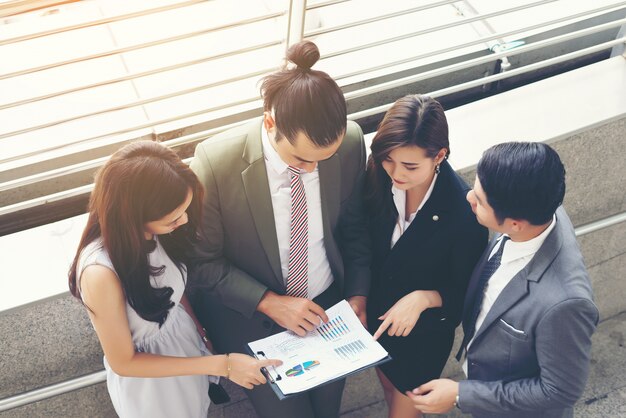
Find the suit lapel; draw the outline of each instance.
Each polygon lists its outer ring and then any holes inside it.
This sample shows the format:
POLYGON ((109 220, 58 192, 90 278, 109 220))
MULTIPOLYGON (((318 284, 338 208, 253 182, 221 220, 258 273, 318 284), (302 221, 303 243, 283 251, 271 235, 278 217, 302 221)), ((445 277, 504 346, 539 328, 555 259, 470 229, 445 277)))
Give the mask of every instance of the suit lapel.
POLYGON ((482 333, 491 326, 491 324, 518 302, 521 299, 527 295, 528 291, 528 282, 526 279, 526 273, 524 268, 509 282, 500 294, 486 316, 481 326, 477 331, 474 337, 474 341, 478 341, 482 333))
MULTIPOLYGON (((562 232, 560 228, 564 226, 557 221, 555 227, 546 238, 542 245, 535 255, 525 267, 516 275, 511 280, 505 287, 492 306, 479 330, 477 330, 474 340, 477 341, 484 332, 499 318, 512 307, 521 299, 527 295, 529 291, 529 282, 538 282, 556 257, 562 245, 562 232)), ((559 213, 557 210, 557 217, 559 213)))
POLYGON ((470 312, 468 312, 473 306, 473 301, 475 300, 478 283, 478 280, 486 262, 487 262, 492 251, 497 241, 498 237, 494 237, 491 241, 478 262, 475 267, 470 278, 464 301, 463 316, 463 320, 466 320, 470 312))
POLYGON ((341 266, 342 262, 338 253, 332 250, 334 244, 333 235, 333 227, 339 216, 340 203, 341 195, 340 197, 341 174, 340 157, 336 154, 330 158, 318 163, 318 167, 320 187, 320 194, 325 248, 331 266, 341 266))
POLYGON ((257 123, 253 123, 247 137, 246 144, 242 158, 250 164, 241 174, 248 205, 260 240, 280 288, 284 288, 274 217, 270 191, 262 149, 261 134, 261 120, 257 123))
MULTIPOLYGON (((435 184, 434 188, 430 197, 418 213, 405 232, 399 239, 391 250, 384 266, 384 270, 392 268, 406 258, 407 253, 415 253, 421 245, 425 245, 430 241, 430 237, 448 222, 448 215, 451 211, 451 200, 450 191, 453 190, 451 183, 452 168, 445 162, 435 184)), ((390 245, 392 234, 396 224, 394 223, 388 225, 389 230, 385 231, 386 245, 390 245)))

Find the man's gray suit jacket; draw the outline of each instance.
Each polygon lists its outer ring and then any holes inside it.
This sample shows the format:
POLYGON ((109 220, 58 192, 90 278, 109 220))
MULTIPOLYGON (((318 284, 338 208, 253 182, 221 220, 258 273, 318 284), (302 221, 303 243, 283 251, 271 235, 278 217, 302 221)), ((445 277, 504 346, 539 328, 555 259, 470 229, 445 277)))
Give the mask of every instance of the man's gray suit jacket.
MULTIPOLYGON (((207 325, 216 348, 222 352, 243 352, 247 342, 265 337, 280 330, 271 319, 256 311, 259 301, 268 289, 280 294, 285 294, 285 282, 282 275, 274 216, 261 140, 262 118, 222 133, 199 144, 190 166, 200 179, 205 191, 203 210, 203 237, 191 262, 190 279, 205 288, 203 300, 197 306, 200 320, 207 325)), ((318 163, 325 249, 338 292, 344 298, 368 294, 370 282, 370 251, 362 198, 365 168, 365 148, 362 131, 356 123, 349 121, 344 139, 335 155, 318 163)))
MULTIPOLYGON (((592 335, 598 323, 599 313, 592 299, 592 289, 575 236, 573 227, 564 209, 560 207, 556 213, 556 225, 532 259, 510 282, 498 297, 475 336, 467 354, 468 366, 468 379, 459 383, 459 404, 463 412, 482 418, 509 417, 573 417, 573 404, 581 397, 588 377, 592 335)), ((471 278, 465 302, 465 319, 469 315, 470 303, 476 296, 476 281, 495 243, 495 239, 485 252, 471 278)))

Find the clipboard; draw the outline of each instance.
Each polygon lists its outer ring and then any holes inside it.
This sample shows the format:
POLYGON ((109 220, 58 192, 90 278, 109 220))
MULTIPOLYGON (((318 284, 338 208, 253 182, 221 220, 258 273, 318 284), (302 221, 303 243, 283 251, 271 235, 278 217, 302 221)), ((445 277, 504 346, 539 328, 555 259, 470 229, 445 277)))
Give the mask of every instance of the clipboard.
MULTIPOLYGON (((284 378, 272 367, 273 371, 266 368, 260 368, 267 380, 267 383, 278 398, 281 401, 285 399, 293 397, 305 392, 343 379, 349 376, 358 374, 367 369, 381 365, 393 359, 388 355, 386 357, 374 363, 369 364, 358 369, 348 372, 347 373, 324 382, 316 386, 300 392, 285 395, 276 383, 284 378)), ((267 359, 263 351, 254 352, 247 344, 246 349, 248 354, 260 360, 267 359)))
POLYGON ((290 331, 284 331, 246 344, 246 352, 258 359, 278 358, 283 360, 283 365, 262 370, 270 386, 280 400, 334 382, 372 367, 380 365, 392 360, 388 353, 371 335, 361 323, 347 301, 343 300, 326 310, 328 321, 320 324, 304 336, 299 336, 290 331))

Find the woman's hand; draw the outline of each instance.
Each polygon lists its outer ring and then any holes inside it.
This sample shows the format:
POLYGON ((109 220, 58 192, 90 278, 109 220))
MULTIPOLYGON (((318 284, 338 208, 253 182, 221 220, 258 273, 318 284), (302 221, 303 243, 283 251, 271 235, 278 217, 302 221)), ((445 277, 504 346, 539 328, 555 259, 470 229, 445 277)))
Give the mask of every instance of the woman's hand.
POLYGON ((388 328, 388 336, 408 336, 414 327, 423 311, 432 306, 432 295, 434 292, 439 300, 439 306, 441 306, 441 299, 437 291, 420 291, 418 290, 406 295, 395 303, 385 314, 378 318, 382 323, 373 335, 374 339, 378 339, 388 328))
POLYGON ((261 368, 280 366, 282 361, 275 359, 256 360, 258 359, 244 354, 234 353, 230 353, 227 359, 227 377, 235 383, 247 389, 252 389, 254 385, 262 384, 266 382, 266 378, 261 371, 261 368))

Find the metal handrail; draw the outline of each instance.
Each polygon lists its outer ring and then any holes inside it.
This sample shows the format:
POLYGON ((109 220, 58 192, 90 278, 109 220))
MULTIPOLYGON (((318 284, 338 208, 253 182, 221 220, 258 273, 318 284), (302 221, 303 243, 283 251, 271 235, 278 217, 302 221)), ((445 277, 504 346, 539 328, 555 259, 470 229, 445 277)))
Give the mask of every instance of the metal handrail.
MULTIPOLYGON (((345 94, 346 100, 349 100, 419 81, 425 79, 442 75, 461 70, 469 67, 486 63, 505 56, 512 56, 588 35, 626 24, 626 18, 569 33, 522 46, 518 48, 462 62, 389 82, 351 92, 345 94)), ((0 192, 7 190, 25 186, 39 181, 46 180, 97 167, 93 162, 103 160, 98 159, 40 173, 5 182, 0 184, 0 192)), ((188 139, 184 137, 176 140, 178 144, 197 141, 197 137, 188 139)), ((205 138, 209 136, 203 134, 205 138)))
MULTIPOLYGON (((19 130, 0 134, 0 139, 34 131, 57 125, 104 114, 144 105, 204 90, 224 84, 258 76, 274 71, 278 67, 271 67, 227 79, 201 85, 186 89, 180 90, 170 93, 141 100, 137 100, 132 102, 96 111, 70 117, 42 124, 30 126, 19 130)), ((243 102, 238 101, 236 102, 228 103, 208 109, 204 112, 208 112, 234 106, 243 102)), ((244 104, 259 98, 258 96, 253 98, 246 98, 244 104)), ((274 46, 283 43, 281 42, 273 43, 274 46)), ((151 125, 157 124, 153 122, 151 125)))
MULTIPOLYGON (((618 39, 552 58, 502 73, 489 76, 447 88, 434 91, 426 94, 435 98, 496 81, 512 77, 582 56, 610 48, 621 43, 626 43, 626 36, 618 39)), ((13 213, 50 202, 57 201, 76 196, 84 193, 89 190, 84 188, 88 186, 82 186, 77 188, 68 190, 18 203, 3 207, 0 207, 0 216, 10 213, 13 213)), ((384 105, 358 112, 353 113, 348 115, 348 119, 354 120, 382 113, 388 110, 394 103, 390 103, 384 105)), ((189 142, 179 137, 179 144, 189 142)), ((201 133, 208 138, 211 134, 205 133, 201 133)), ((218 128, 219 132, 226 130, 218 128)))
MULTIPOLYGON (((200 111, 148 123, 130 128, 126 128, 118 131, 88 138, 84 138, 61 146, 37 150, 36 154, 61 148, 67 145, 71 145, 83 142, 87 143, 94 140, 113 136, 152 126, 161 123, 166 123, 209 112, 210 110, 204 109, 200 111)), ((556 19, 551 21, 504 33, 494 34, 494 36, 506 36, 524 31, 525 30, 530 30, 577 18, 622 6, 626 4, 626 2, 619 2, 610 5, 556 19)), ((403 60, 346 74, 336 77, 339 79, 398 64, 402 62, 407 62, 422 57, 434 55, 456 49, 457 48, 444 48, 446 49, 440 50, 403 60)), ((485 42, 486 38, 460 45, 463 47, 477 43, 485 42)), ((23 154, 13 159, 21 159, 31 154, 23 154)), ((244 101, 248 103, 256 99, 252 98, 244 101)), ((12 159, 4 159, 0 163, 11 161, 12 159)))
POLYGON ((565 22, 608 10, 614 9, 626 5, 626 2, 620 2, 605 6, 589 11, 581 12, 540 23, 511 31, 495 33, 492 35, 480 38, 476 40, 464 43, 422 54, 372 67, 367 68, 339 75, 333 78, 339 80, 355 76, 409 62, 434 56, 476 45, 490 41, 495 39, 502 38, 537 29, 565 22))
POLYGON ((321 55, 321 59, 325 59, 346 54, 364 49, 387 44, 417 36, 467 24, 489 18, 495 17, 514 12, 542 5, 548 3, 557 1, 559 0, 543 0, 515 7, 501 11, 483 14, 453 22, 417 31, 406 34, 384 39, 366 44, 337 51, 330 53, 321 55))
POLYGON ((474 66, 490 62, 503 57, 508 57, 543 48, 566 41, 582 37, 626 24, 626 18, 587 28, 528 44, 509 50, 500 52, 453 64, 428 71, 357 90, 345 94, 346 100, 350 100, 397 87, 409 84, 426 79, 447 74, 474 66))
MULTIPOLYGON (((350 100, 392 88, 412 83, 429 78, 442 75, 480 64, 490 62, 501 57, 511 56, 534 50, 569 40, 606 30, 626 23, 626 18, 580 30, 522 46, 518 48, 485 56, 414 75, 369 87, 346 93, 346 100, 350 100)), ((212 83, 207 85, 162 96, 132 103, 137 106, 143 104, 187 93, 205 88, 212 87, 220 83, 212 83)), ((203 109, 200 113, 207 113, 216 110, 259 100, 258 96, 238 100, 235 104, 229 103, 216 108, 203 109)), ((111 111, 120 110, 126 107, 117 107, 92 113, 91 116, 111 111)), ((149 123, 141 127, 145 127, 165 122, 160 121, 149 123)), ((5 134, 0 136, 0 138, 10 135, 5 134)), ((17 187, 17 182, 11 188, 17 187)), ((43 151, 38 149, 37 154, 43 151)), ((79 119, 75 117, 68 120, 79 119)))
MULTIPOLYGON (((5 206, 0 208, 0 216, 14 213, 34 207, 67 199, 81 195, 92 190, 94 184, 90 184, 39 197, 5 206)), ((249 119, 237 122, 184 137, 161 142, 168 147, 174 147, 186 144, 195 141, 201 141, 217 134, 249 122, 254 119, 249 119)), ((105 160, 109 157, 104 157, 99 159, 84 162, 58 169, 60 174, 65 169, 75 172, 92 168, 96 168, 99 160, 105 160)), ((12 183, 11 181, 2 184, 12 183)), ((56 177, 63 174, 53 176, 56 177)))
POLYGON ((577 237, 585 235, 620 223, 626 221, 626 212, 623 213, 610 216, 610 217, 597 221, 592 222, 575 228, 575 233, 577 237))
POLYGON ((107 381, 106 380, 106 371, 102 370, 97 372, 77 378, 44 387, 0 400, 0 412, 12 409, 66 393, 107 381))
POLYGON ((308 5, 306 6, 306 10, 312 10, 333 5, 343 3, 350 1, 351 0, 329 0, 329 1, 317 3, 312 5, 308 5))
POLYGON ((80 29, 97 26, 101 25, 148 15, 190 6, 199 3, 207 2, 209 0, 189 0, 178 3, 154 8, 120 15, 113 16, 106 18, 96 19, 78 24, 25 35, 0 40, 0 46, 8 44, 20 42, 46 36, 70 31, 80 29))
MULTIPOLYGON (((409 62, 434 56, 460 49, 488 42, 497 39, 506 37, 520 33, 571 20, 607 10, 613 9, 622 5, 626 5, 626 1, 621 3, 605 6, 588 11, 582 12, 526 27, 506 32, 501 32, 472 41, 414 56, 376 66, 338 75, 334 80, 339 80, 409 62)), ((222 57, 213 55, 213 56, 206 57, 173 65, 157 68, 152 70, 134 73, 124 76, 78 87, 64 90, 5 104, 0 106, 0 110, 5 109, 73 93, 84 90, 136 79, 207 62, 222 57)), ((334 4, 349 1, 351 0, 339 0, 341 1, 328 2, 334 4)))
POLYGON ((52 194, 21 202, 2 207, 0 207, 0 216, 21 211, 30 208, 64 200, 68 198, 81 195, 91 191, 93 188, 93 184, 86 185, 52 194))
POLYGON ((301 41, 303 37, 306 14, 306 0, 290 0, 288 11, 285 50, 285 55, 291 45, 295 44, 301 41))
MULTIPOLYGON (((102 370, 94 373, 44 387, 0 400, 0 412, 12 409, 80 389, 106 381, 106 371, 102 370)), ((622 222, 626 221, 626 211, 604 219, 592 222, 575 228, 575 233, 576 237, 580 237, 590 233, 616 225, 622 222)))
MULTIPOLYGON (((218 31, 279 17, 285 15, 286 11, 282 11, 254 17, 238 21, 184 34, 126 47, 113 49, 108 51, 72 59, 30 68, 0 75, 0 80, 41 71, 71 64, 119 54, 136 50, 164 44, 194 37, 218 31)), ((231 55, 236 55, 239 50, 229 51, 231 55)))
MULTIPOLYGON (((615 40, 607 42, 559 56, 541 61, 502 73, 489 76, 463 83, 450 87, 427 93, 431 97, 435 98, 447 95, 493 82, 505 79, 566 61, 575 58, 601 51, 626 42, 626 37, 622 37, 615 40)), ((348 115, 348 119, 353 120, 375 115, 387 111, 393 104, 393 103, 383 105, 348 115)))
MULTIPOLYGON (((305 37, 313 37, 322 34, 331 33, 337 31, 383 20, 416 12, 430 9, 457 2, 460 0, 443 0, 438 2, 414 7, 409 9, 405 9, 394 12, 356 21, 327 28, 322 28, 305 32, 305 37)), ((556 0, 549 0, 552 1, 556 0)))
POLYGON ((81 145, 106 138, 113 138, 119 135, 137 131, 146 128, 150 128, 159 125, 177 121, 211 112, 211 111, 220 110, 228 107, 248 104, 257 101, 261 103, 259 96, 255 98, 248 98, 216 107, 198 110, 173 117, 160 119, 155 121, 151 121, 131 127, 126 128, 113 132, 82 139, 71 142, 66 142, 63 144, 22 154, 16 157, 0 160, 0 164, 22 159, 26 157, 30 157, 44 153, 68 148, 74 145, 81 145))
MULTIPOLYGON (((105 163, 109 156, 98 158, 42 172, 12 180, 6 181, 0 184, 0 192, 30 185, 41 181, 45 181, 91 169, 96 169, 105 163)), ((203 140, 224 131, 246 123, 253 119, 246 120, 227 125, 178 138, 161 142, 162 144, 171 148, 203 140)))
MULTIPOLYGON (((129 74, 125 76, 107 80, 47 94, 1 105, 0 110, 61 96, 81 91, 136 79, 166 72, 175 70, 186 67, 208 62, 230 56, 228 55, 220 54, 201 58, 173 65, 158 68, 151 70, 129 74)), ((262 44, 238 50, 239 54, 267 47, 262 44)), ((249 74, 262 73, 265 71, 273 71, 279 67, 274 67, 266 70, 261 70, 249 74)), ((232 79, 222 80, 222 83, 230 82, 232 79)))

